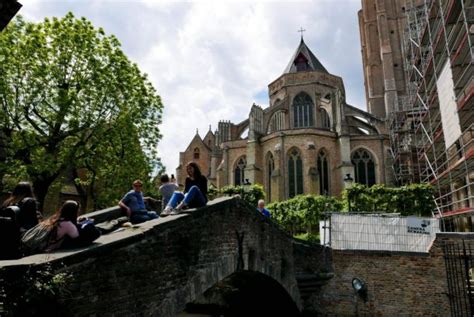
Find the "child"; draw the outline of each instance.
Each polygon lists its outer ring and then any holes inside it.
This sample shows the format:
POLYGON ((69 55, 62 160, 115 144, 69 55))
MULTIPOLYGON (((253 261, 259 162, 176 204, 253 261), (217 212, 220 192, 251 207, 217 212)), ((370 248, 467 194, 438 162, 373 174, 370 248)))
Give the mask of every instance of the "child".
POLYGON ((167 174, 165 174, 160 177, 161 185, 159 188, 159 192, 161 193, 162 197, 162 210, 165 208, 169 201, 172 195, 178 188, 178 187, 175 182, 170 182, 170 180, 167 174))

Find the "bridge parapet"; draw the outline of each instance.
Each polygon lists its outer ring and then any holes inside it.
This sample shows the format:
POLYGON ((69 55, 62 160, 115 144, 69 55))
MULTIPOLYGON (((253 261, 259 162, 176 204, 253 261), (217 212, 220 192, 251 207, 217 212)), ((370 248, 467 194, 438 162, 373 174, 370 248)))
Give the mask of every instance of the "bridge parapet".
MULTIPOLYGON (((18 260, 0 262, 0 278, 13 288, 19 284, 14 282, 20 280, 23 273, 30 268, 40 269, 46 265, 51 266, 57 272, 68 272, 74 278, 68 286, 69 296, 58 299, 60 306, 67 310, 63 314, 90 315, 103 313, 112 314, 135 314, 139 312, 147 315, 174 316, 183 310, 186 304, 191 302, 215 284, 238 270, 245 269, 262 273, 274 279, 282 285, 297 305, 301 308, 300 295, 296 279, 297 272, 318 273, 302 262, 313 252, 317 257, 325 252, 323 247, 299 244, 295 248, 295 240, 242 200, 233 198, 225 198, 212 201, 205 207, 179 215, 154 220, 101 237, 93 245, 82 249, 35 255, 18 260)), ((330 271, 327 260, 316 270, 330 271)), ((9 289, 5 289, 7 307, 9 289)))

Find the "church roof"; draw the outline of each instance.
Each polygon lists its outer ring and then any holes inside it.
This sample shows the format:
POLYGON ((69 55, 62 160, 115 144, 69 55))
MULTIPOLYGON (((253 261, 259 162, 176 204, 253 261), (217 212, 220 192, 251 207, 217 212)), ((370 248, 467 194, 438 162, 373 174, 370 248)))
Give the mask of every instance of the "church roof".
POLYGON ((284 71, 284 74, 290 73, 294 73, 298 71, 296 64, 297 61, 306 60, 308 68, 303 70, 308 71, 318 71, 328 73, 328 72, 325 68, 311 51, 304 42, 303 38, 301 38, 300 44, 291 59, 284 71))
POLYGON ((2 1, 2 4, 0 4, 0 31, 1 31, 6 27, 9 22, 15 15, 20 9, 23 6, 16 0, 9 0, 5 1, 2 1))

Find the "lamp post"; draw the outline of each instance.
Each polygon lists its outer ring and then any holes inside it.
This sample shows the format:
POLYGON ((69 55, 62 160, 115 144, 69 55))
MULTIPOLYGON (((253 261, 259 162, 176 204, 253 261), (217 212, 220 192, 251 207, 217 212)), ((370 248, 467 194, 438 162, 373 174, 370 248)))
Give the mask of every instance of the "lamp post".
POLYGON ((246 192, 248 192, 250 188, 251 182, 250 184, 249 179, 246 178, 243 184, 244 190, 246 192))
POLYGON ((241 187, 241 198, 244 199, 244 194, 246 194, 249 190, 249 188, 251 184, 249 181, 250 180, 246 178, 242 184, 241 187))
POLYGON ((354 290, 364 301, 365 303, 367 300, 367 284, 362 280, 358 278, 353 278, 352 282, 352 286, 354 290))
POLYGON ((346 190, 348 190, 347 194, 348 204, 348 211, 351 212, 351 198, 350 189, 354 180, 351 175, 350 173, 347 173, 343 180, 344 180, 346 190))

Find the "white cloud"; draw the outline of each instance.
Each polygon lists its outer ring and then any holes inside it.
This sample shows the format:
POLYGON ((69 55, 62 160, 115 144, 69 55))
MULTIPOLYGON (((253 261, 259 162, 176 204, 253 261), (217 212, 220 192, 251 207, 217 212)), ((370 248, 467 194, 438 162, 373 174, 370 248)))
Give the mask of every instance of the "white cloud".
POLYGON ((170 173, 177 167, 179 151, 184 151, 198 128, 203 137, 211 124, 215 130, 219 120, 230 120, 236 123, 245 119, 256 96, 261 96, 268 84, 280 76, 299 42, 298 28, 303 27, 305 41, 329 72, 342 77, 345 83, 348 102, 360 106, 365 104, 357 17, 357 11, 360 7, 360 0, 343 1, 323 0, 282 2, 273 0, 261 1, 216 0, 212 1, 110 1, 86 0, 79 2, 69 1, 25 0, 21 12, 27 19, 38 21, 47 16, 60 16, 71 10, 76 16, 85 16, 97 26, 103 27, 108 34, 115 34, 123 44, 123 50, 149 77, 162 98, 165 108, 161 131, 164 136, 159 145, 159 155, 170 173))

